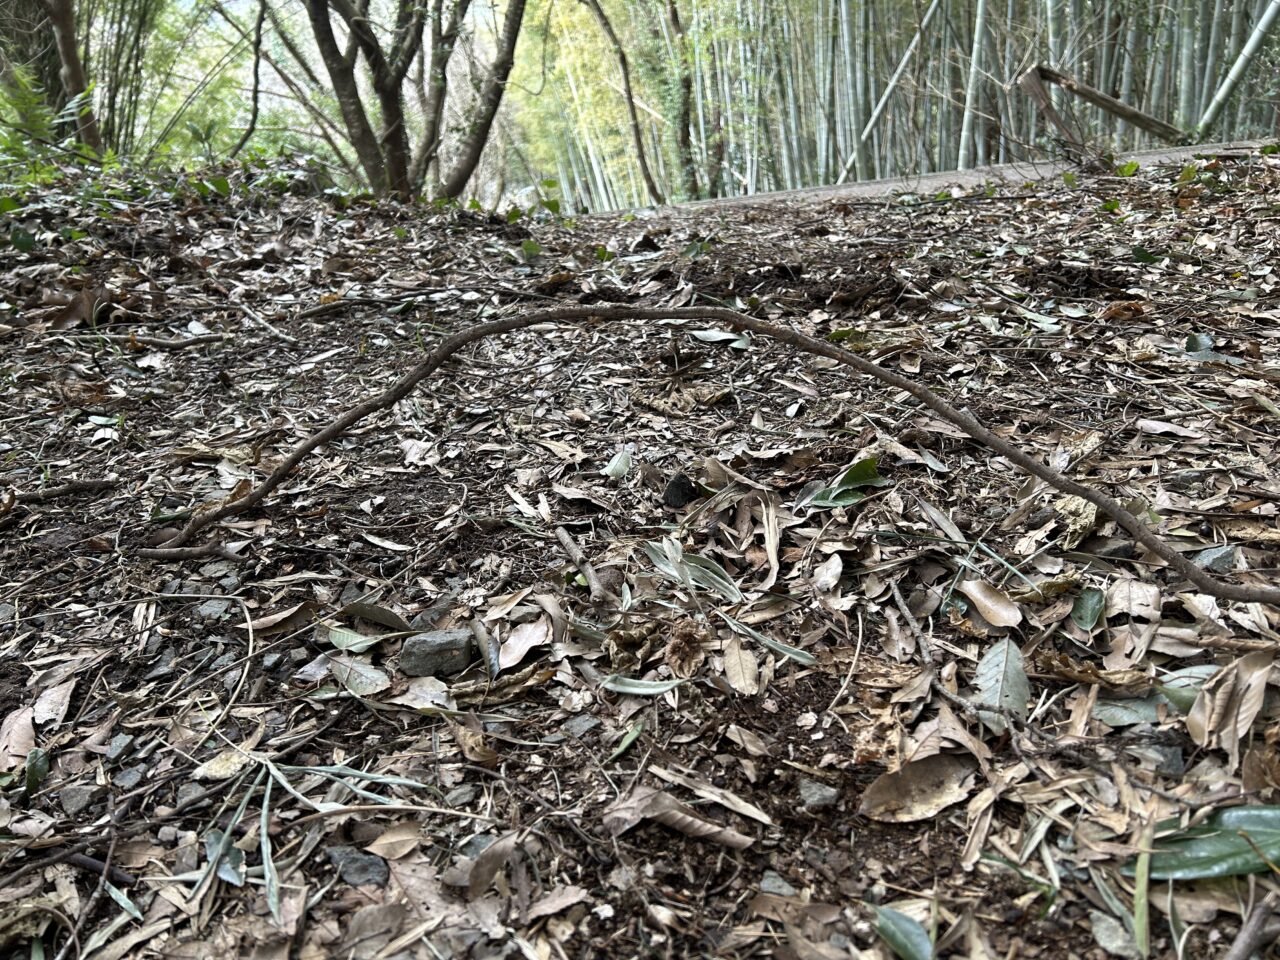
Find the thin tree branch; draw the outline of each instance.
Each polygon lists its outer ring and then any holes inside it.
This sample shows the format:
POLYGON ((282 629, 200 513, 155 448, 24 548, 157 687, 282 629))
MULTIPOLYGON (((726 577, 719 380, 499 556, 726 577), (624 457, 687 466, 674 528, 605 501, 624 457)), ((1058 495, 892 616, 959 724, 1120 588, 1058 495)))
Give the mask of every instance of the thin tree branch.
POLYGON ((162 546, 170 548, 184 545, 204 527, 254 507, 264 501, 312 450, 337 438, 350 427, 374 413, 391 408, 465 346, 486 338, 546 323, 599 320, 652 322, 672 320, 716 320, 734 329, 761 334, 815 356, 826 357, 915 397, 920 403, 1023 470, 1063 492, 1090 502, 1202 592, 1220 599, 1280 605, 1280 588, 1222 582, 1181 555, 1112 497, 1068 478, 996 435, 969 412, 955 408, 925 386, 844 349, 760 319, 721 307, 653 308, 621 306, 573 306, 516 315, 480 323, 447 337, 421 362, 385 391, 360 403, 296 446, 266 479, 242 498, 197 511, 179 535, 162 546))

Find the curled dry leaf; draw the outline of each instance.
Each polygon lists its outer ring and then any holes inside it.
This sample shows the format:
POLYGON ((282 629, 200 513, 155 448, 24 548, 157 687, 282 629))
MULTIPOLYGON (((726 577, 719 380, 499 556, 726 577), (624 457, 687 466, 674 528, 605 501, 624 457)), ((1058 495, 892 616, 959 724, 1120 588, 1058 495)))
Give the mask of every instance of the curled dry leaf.
POLYGON ((552 629, 550 616, 543 615, 534 620, 515 625, 506 641, 502 644, 499 655, 499 669, 507 669, 521 662, 530 650, 550 643, 552 638, 552 629))
POLYGON ((754 843, 753 839, 734 830, 711 823, 694 815, 690 809, 668 794, 649 787, 638 786, 628 795, 618 800, 605 811, 604 822, 611 835, 618 837, 645 819, 652 819, 693 838, 706 840, 739 850, 744 849, 754 843))
POLYGON ((1262 707, 1274 654, 1270 651, 1258 651, 1237 660, 1220 671, 1201 688, 1186 719, 1187 729, 1193 740, 1202 747, 1218 747, 1228 754, 1230 770, 1235 770, 1239 760, 1240 741, 1252 725, 1262 707))
POLYGON ((965 799, 971 790, 978 763, 970 757, 947 754, 937 754, 905 765, 898 770, 881 775, 866 789, 858 812, 881 822, 912 822, 931 818, 948 807, 965 799))
POLYGON ((983 581, 965 580, 957 584, 957 589, 967 597, 986 621, 995 627, 1014 627, 1022 621, 1022 610, 1003 591, 983 581))

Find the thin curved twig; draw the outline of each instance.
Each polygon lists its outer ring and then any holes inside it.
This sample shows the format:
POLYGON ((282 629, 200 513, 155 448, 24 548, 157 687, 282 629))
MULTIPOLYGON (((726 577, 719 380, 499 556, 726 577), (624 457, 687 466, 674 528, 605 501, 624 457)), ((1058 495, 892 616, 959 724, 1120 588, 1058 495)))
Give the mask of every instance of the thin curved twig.
POLYGON ((1223 582, 1182 556, 1112 497, 1066 477, 993 433, 968 411, 955 408, 925 386, 840 347, 730 309, 715 307, 655 308, 606 305, 554 308, 482 322, 444 338, 427 357, 383 392, 356 405, 294 448, 268 477, 245 496, 196 513, 177 536, 162 546, 170 548, 182 546, 204 527, 259 505, 311 451, 335 438, 372 413, 391 408, 465 346, 485 338, 547 323, 596 320, 623 321, 711 320, 721 322, 734 329, 763 335, 815 356, 825 357, 914 396, 920 403, 1022 469, 1064 493, 1087 500, 1202 592, 1223 600, 1265 603, 1280 606, 1280 588, 1223 582))

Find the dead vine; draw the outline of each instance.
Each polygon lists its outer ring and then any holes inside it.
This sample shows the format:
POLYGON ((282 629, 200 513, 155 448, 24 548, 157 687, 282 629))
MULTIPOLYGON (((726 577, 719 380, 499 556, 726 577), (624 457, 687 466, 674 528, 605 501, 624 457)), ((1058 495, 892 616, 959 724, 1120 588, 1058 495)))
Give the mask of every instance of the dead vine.
POLYGON ((777 340, 809 354, 830 359, 905 392, 980 443, 1061 492, 1089 501, 1203 593, 1223 600, 1280 605, 1280 588, 1228 583, 1219 580, 1174 550, 1147 526, 1112 497, 1077 482, 1037 460, 990 431, 968 411, 955 408, 925 386, 837 346, 724 307, 657 308, 598 305, 556 308, 482 322, 444 338, 426 358, 384 391, 360 403, 299 444, 278 465, 267 478, 242 497, 198 510, 178 535, 161 546, 168 548, 183 547, 198 531, 225 518, 249 510, 263 501, 311 451, 335 438, 371 414, 391 408, 465 346, 488 337, 546 323, 595 320, 622 321, 714 320, 740 331, 748 331, 777 340))

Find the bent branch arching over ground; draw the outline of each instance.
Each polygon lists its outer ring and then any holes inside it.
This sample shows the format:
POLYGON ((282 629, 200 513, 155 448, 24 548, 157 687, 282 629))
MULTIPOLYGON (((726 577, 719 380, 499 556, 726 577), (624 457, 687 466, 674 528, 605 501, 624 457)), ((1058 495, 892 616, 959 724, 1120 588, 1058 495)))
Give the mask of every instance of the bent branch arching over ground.
POLYGON ((707 307, 659 308, 620 306, 575 306, 536 311, 482 322, 444 338, 426 358, 386 390, 357 405, 295 447, 266 478, 243 497, 197 511, 183 530, 153 555, 164 556, 163 550, 184 547, 196 533, 213 523, 259 505, 309 453, 376 412, 391 408, 465 346, 486 338, 547 323, 585 322, 594 320, 648 322, 675 320, 714 320, 740 331, 748 331, 772 338, 809 354, 828 358, 906 392, 947 421, 1034 476, 1066 494, 1086 499, 1207 595, 1227 600, 1280 604, 1280 588, 1227 583, 1217 579, 1174 550, 1114 498, 1068 478, 999 437, 967 411, 955 408, 926 386, 849 351, 763 320, 727 308, 707 307))

